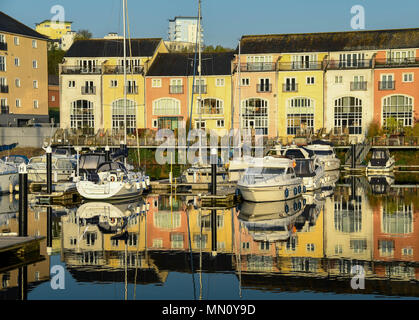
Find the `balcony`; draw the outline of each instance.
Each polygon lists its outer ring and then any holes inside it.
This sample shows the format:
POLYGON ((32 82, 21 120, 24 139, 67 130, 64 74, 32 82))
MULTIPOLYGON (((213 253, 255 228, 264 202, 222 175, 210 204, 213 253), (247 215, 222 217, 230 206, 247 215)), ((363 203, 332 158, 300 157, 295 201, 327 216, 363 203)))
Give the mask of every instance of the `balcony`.
POLYGON ((262 92, 266 92, 268 93, 272 92, 272 84, 257 84, 257 88, 256 89, 258 93, 262 92))
POLYGON ((196 94, 203 93, 201 94, 206 94, 207 92, 207 85, 203 85, 199 86, 200 85, 195 85, 194 88, 193 93, 196 94))
POLYGON ((0 50, 5 51, 9 50, 8 49, 7 43, 5 42, 0 42, 0 50))
POLYGON ((62 66, 61 70, 61 74, 101 74, 102 72, 102 67, 90 67, 70 66, 62 66))
POLYGON ((5 105, 1 105, 0 108, 1 114, 9 114, 9 106, 5 105))
POLYGON ((298 84, 283 84, 283 92, 298 92, 298 84))
POLYGON ((350 85, 350 90, 353 91, 366 91, 367 89, 367 82, 365 81, 361 81, 363 82, 351 82, 350 85))
POLYGON ((224 113, 223 107, 203 106, 205 107, 203 107, 199 108, 199 114, 208 115, 223 115, 224 113))
POLYGON ((309 70, 322 70, 322 62, 320 61, 312 61, 308 62, 287 62, 279 63, 279 70, 282 71, 288 71, 309 70))
POLYGON ((9 88, 8 85, 0 85, 0 93, 7 93, 9 92, 9 88))
POLYGON ((415 66, 419 66, 419 57, 411 57, 409 58, 400 58, 388 59, 384 58, 375 60, 375 67, 378 68, 406 67, 415 66))
POLYGON ((81 89, 81 94, 84 95, 95 95, 96 93, 96 87, 94 86, 82 86, 81 89))
POLYGON ((184 90, 183 89, 183 85, 170 85, 169 88, 169 92, 172 94, 183 94, 184 90))
MULTIPOLYGON (((240 64, 240 71, 243 72, 248 72, 267 71, 275 71, 276 69, 276 63, 268 62, 260 62, 258 63, 244 63, 240 64)), ((237 64, 235 67, 236 67, 237 70, 237 64)))
POLYGON ((379 81, 379 90, 395 90, 395 81, 379 81))
POLYGON ((127 86, 126 88, 127 94, 138 94, 138 86, 127 86))
MULTIPOLYGON (((109 66, 104 66, 104 74, 123 74, 124 72, 124 66, 120 65, 107 65, 109 66)), ((125 69, 127 74, 142 74, 144 69, 143 66, 127 66, 125 69)))
POLYGON ((352 61, 348 63, 348 61, 328 60, 327 63, 327 69, 333 70, 350 69, 367 69, 372 68, 372 60, 370 59, 365 59, 361 60, 358 60, 352 61))

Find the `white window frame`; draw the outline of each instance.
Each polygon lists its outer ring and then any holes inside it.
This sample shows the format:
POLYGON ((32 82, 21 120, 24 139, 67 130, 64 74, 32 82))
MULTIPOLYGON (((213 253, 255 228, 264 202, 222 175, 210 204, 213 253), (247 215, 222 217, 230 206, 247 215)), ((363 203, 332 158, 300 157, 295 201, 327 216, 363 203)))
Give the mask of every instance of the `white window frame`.
POLYGON ((206 121, 204 120, 195 120, 195 128, 198 129, 204 129, 205 131, 206 127, 206 121), (202 125, 203 123, 203 127, 202 125))
POLYGON ((341 75, 336 75, 335 78, 335 82, 333 83, 338 84, 342 84, 343 82, 343 76, 341 75))
POLYGON ((16 46, 20 45, 19 37, 15 36, 14 37, 14 43, 16 46))
POLYGON ((250 86, 250 78, 241 78, 241 86, 250 86))
POLYGON ((152 79, 152 88, 161 88, 162 86, 162 80, 159 78, 154 78, 156 79, 152 79))
POLYGON ((19 78, 16 78, 15 81, 15 86, 18 88, 22 87, 21 86, 21 82, 19 78))
POLYGON ((410 83, 414 82, 414 73, 410 72, 408 73, 403 73, 402 76, 402 82, 406 83, 410 83), (411 80, 405 80, 406 75, 407 76, 411 76, 411 80))
POLYGON ((215 82, 216 87, 224 87, 225 85, 225 79, 223 78, 216 78, 216 84, 215 82))
POLYGON ((55 102, 55 95, 52 95, 51 97, 51 101, 54 102, 55 102))
POLYGON ((21 106, 21 101, 18 97, 15 101, 15 106, 18 108, 22 107, 21 106))
POLYGON ((21 66, 20 65, 20 61, 19 57, 15 57, 14 60, 14 65, 17 67, 21 66))
POLYGON ((5 67, 3 68, 5 69, 1 69, 0 67, 0 71, 5 71, 3 72, 7 71, 6 64, 6 57, 2 55, 0 55, 0 58, 2 62, 0 65, 1 66, 5 67))
POLYGON ((216 124, 217 128, 225 128, 225 120, 223 119, 218 119, 220 120, 216 120, 216 124), (221 124, 222 122, 222 126, 221 124))
POLYGON ((153 109, 152 111, 152 115, 157 116, 177 116, 181 115, 181 104, 180 100, 172 98, 166 97, 162 98, 160 98, 153 101, 152 105, 153 109), (162 107, 158 104, 164 100, 171 100, 173 103, 173 107, 172 105, 173 110, 178 111, 175 113, 167 113, 161 112, 162 107), (158 113, 156 110, 157 107, 159 107, 158 109, 161 109, 161 110, 158 110, 158 113))
POLYGON ((33 80, 33 87, 34 89, 38 89, 39 85, 38 87, 38 80, 33 80))
POLYGON ((76 87, 75 80, 69 80, 68 83, 68 88, 75 88, 76 87))
POLYGON ((38 109, 39 107, 39 101, 37 100, 33 100, 33 107, 34 109, 38 109))
POLYGON ((314 85, 315 83, 315 76, 307 76, 306 79, 306 84, 309 85, 314 85))
POLYGON ((32 62, 32 66, 35 70, 36 69, 38 68, 38 64, 37 60, 33 60, 32 62))
POLYGON ((37 48, 37 40, 32 40, 32 48, 37 48))
POLYGON ((114 79, 110 80, 110 87, 113 88, 117 88, 118 86, 118 80, 114 79))
POLYGON ((158 128, 158 119, 153 119, 152 122, 152 127, 154 128, 158 128))

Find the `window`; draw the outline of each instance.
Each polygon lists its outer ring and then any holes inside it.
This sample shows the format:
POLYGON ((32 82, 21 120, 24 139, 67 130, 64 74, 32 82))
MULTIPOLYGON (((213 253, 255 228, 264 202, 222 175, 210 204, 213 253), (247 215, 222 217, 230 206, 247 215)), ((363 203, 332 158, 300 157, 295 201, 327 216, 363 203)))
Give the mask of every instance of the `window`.
POLYGON ((75 81, 69 81, 68 83, 68 87, 71 88, 75 88, 75 81))
POLYGON ((86 129, 93 132, 95 126, 94 119, 93 107, 93 103, 87 100, 78 100, 71 103, 70 116, 70 122, 71 128, 76 129, 86 129))
POLYGON ((217 128, 224 128, 224 120, 217 120, 217 124, 216 122, 217 128))
POLYGON ((251 249, 250 248, 250 243, 248 242, 242 242, 242 249, 247 250, 251 249))
POLYGON ((15 103, 16 107, 21 107, 21 100, 20 99, 16 99, 16 105, 15 103))
POLYGON ((20 59, 19 58, 15 58, 14 61, 14 65, 16 66, 20 66, 20 59))
POLYGON ((175 233, 170 235, 171 243, 171 248, 174 249, 183 249, 184 246, 183 241, 183 234, 175 233))
POLYGON ((395 85, 394 79, 394 75, 392 74, 382 74, 381 77, 381 81, 379 85, 379 89, 381 90, 385 90, 394 89, 394 83, 395 85))
POLYGON ((263 135, 268 135, 268 101, 263 99, 257 98, 250 98, 242 101, 241 105, 242 121, 242 129, 252 129, 261 130, 263 135))
POLYGON ((200 79, 202 80, 196 79, 195 82, 193 90, 194 90, 194 93, 199 94, 201 93, 206 94, 207 92, 206 82, 205 79, 200 79))
POLYGON ((363 253, 367 248, 367 241, 364 239, 351 239, 350 242, 350 249, 355 253, 363 253))
POLYGON ((37 60, 33 60, 33 67, 34 69, 38 68, 38 65, 37 60))
POLYGON ((353 68, 364 67, 368 67, 368 66, 365 60, 365 54, 363 53, 349 53, 347 54, 340 54, 339 63, 339 68, 353 68))
POLYGON ((130 94, 137 94, 138 92, 138 88, 136 80, 128 80, 127 83, 127 93, 130 94))
POLYGON ((250 84, 250 79, 248 78, 242 78, 241 81, 241 85, 244 86, 249 86, 250 84))
POLYGON ((297 243, 298 238, 294 236, 292 237, 291 237, 287 239, 286 248, 287 251, 296 251, 297 243))
POLYGON ((51 96, 51 101, 54 102, 55 100, 55 96, 51 96))
POLYGON ((201 129, 205 130, 206 126, 206 121, 203 121, 195 120, 195 128, 197 129, 201 129))
POLYGON ((353 81, 351 84, 351 90, 354 91, 363 90, 367 90, 367 83, 368 82, 364 81, 364 76, 354 76, 353 81))
POLYGON ((116 247, 120 244, 119 243, 118 239, 111 239, 111 246, 116 247))
POLYGON ((393 64, 397 64, 410 63, 415 62, 415 50, 399 50, 395 51, 391 50, 392 51, 387 52, 387 63, 393 64))
POLYGON ((0 56, 0 71, 6 71, 6 60, 4 56, 0 56))
POLYGON ((20 86, 21 88, 21 83, 20 79, 16 78, 18 79, 15 79, 15 86, 19 88, 20 86))
POLYGON ((6 43, 5 35, 4 34, 0 34, 0 43, 6 43))
POLYGON ((343 77, 341 76, 335 76, 335 83, 338 84, 342 84, 343 80, 343 77))
POLYGON ((386 127, 388 119, 393 118, 397 123, 397 127, 404 127, 413 125, 413 98, 408 96, 400 95, 395 95, 393 96, 387 97, 383 99, 383 104, 382 108, 383 112, 383 126, 386 127))
POLYGON ((34 100, 33 103, 33 107, 34 109, 38 109, 39 105, 38 107, 38 100, 34 100))
POLYGON ((207 99, 203 99, 201 104, 201 108, 199 108, 199 113, 206 114, 224 114, 223 105, 223 101, 218 99, 210 98, 205 98, 207 99))
POLYGON ((134 133, 136 126, 136 105, 135 101, 130 100, 126 100, 126 109, 124 106, 124 99, 119 99, 119 100, 112 102, 112 128, 115 132, 121 130, 125 127, 128 133, 134 133), (124 125, 125 113, 126 115, 126 125, 124 125))
POLYGON ((342 254, 342 245, 340 244, 336 245, 335 246, 335 254, 342 254))
POLYGON ((273 58, 272 56, 249 56, 247 59, 247 66, 246 70, 249 71, 255 71, 274 70, 274 63, 272 62, 273 58))
POLYGON ((294 135, 306 132, 314 133, 314 100, 307 98, 293 98, 288 100, 287 111, 287 135, 294 135))
POLYGON ((193 242, 195 245, 195 249, 202 249, 206 248, 208 240, 208 235, 204 234, 194 234, 193 237, 193 242))
POLYGON ((266 251, 269 250, 270 244, 271 243, 263 241, 261 242, 260 243, 260 250, 266 251))
POLYGON ((216 81, 216 86, 219 87, 224 87, 225 85, 225 79, 221 78, 217 78, 216 81))
POLYGON ((379 240, 378 243, 379 251, 381 256, 392 256, 394 252, 394 241, 390 240, 379 240))
POLYGON ((116 80, 110 80, 110 87, 113 88, 118 87, 118 81, 116 80))
POLYGON ((33 80, 33 88, 37 89, 38 87, 38 81, 37 80, 33 80))
POLYGON ((311 85, 315 84, 315 77, 306 77, 306 84, 311 85))
POLYGON ((312 243, 307 243, 306 246, 306 251, 311 252, 313 252, 315 249, 315 245, 312 243))
POLYGON ((153 115, 159 116, 168 115, 179 115, 181 114, 180 105, 180 101, 176 99, 167 98, 164 98, 153 101, 153 115))
POLYGON ((9 106, 7 104, 7 98, 1 98, 0 101, 0 113, 3 114, 8 114, 9 112, 9 106))
POLYGON ((161 79, 152 79, 152 87, 155 88, 160 88, 162 85, 162 83, 161 79))
POLYGON ((414 77, 413 73, 403 73, 403 82, 413 82, 414 77))
POLYGON ((19 45, 19 37, 16 37, 15 35, 14 39, 14 43, 15 45, 19 45))
POLYGON ((137 245, 138 237, 136 233, 129 233, 128 238, 128 246, 135 246, 137 245))
POLYGON ((169 212, 165 211, 158 211, 160 212, 156 212, 153 216, 153 221, 154 227, 161 229, 168 229, 166 230, 176 229, 180 227, 181 225, 181 216, 179 212, 173 212, 173 214, 171 214, 170 210, 169 212))
POLYGON ((405 256, 413 256, 413 248, 409 247, 405 248, 402 248, 402 255, 405 256))
POLYGON ((152 127, 154 128, 158 128, 158 120, 157 119, 153 119, 152 123, 152 127))
POLYGON ((297 86, 296 79, 294 78, 285 78, 285 82, 283 86, 283 91, 286 92, 296 92, 297 90, 297 86))
POLYGON ((292 58, 292 69, 298 69, 296 70, 303 69, 316 69, 319 65, 317 62, 317 55, 315 54, 312 54, 308 55, 293 55, 292 58))
POLYGON ((347 130, 349 134, 362 134, 362 100, 354 97, 344 97, 335 100, 334 111, 334 126, 335 134, 339 134, 343 133, 347 130))
POLYGON ((163 248, 163 240, 161 239, 153 239, 152 243, 152 247, 155 248, 163 248))
POLYGON ((272 90, 272 84, 270 84, 270 79, 268 78, 263 78, 259 80, 259 84, 257 86, 257 91, 260 92, 271 92, 272 90))
POLYGON ((334 224, 335 230, 344 233, 351 233, 360 232, 362 228, 362 200, 360 196, 354 196, 354 201, 347 201, 341 196, 335 196, 334 207, 334 224))
POLYGON ((179 94, 183 93, 183 90, 182 79, 171 79, 170 82, 170 90, 169 92, 173 94, 179 94))
POLYGON ((37 40, 32 40, 32 46, 33 48, 37 48, 37 40))
POLYGON ((389 234, 393 234, 402 235, 409 234, 413 232, 413 223, 414 217, 412 204, 400 203, 396 203, 388 204, 386 203, 383 207, 382 217, 381 222, 381 229, 383 233, 389 234))

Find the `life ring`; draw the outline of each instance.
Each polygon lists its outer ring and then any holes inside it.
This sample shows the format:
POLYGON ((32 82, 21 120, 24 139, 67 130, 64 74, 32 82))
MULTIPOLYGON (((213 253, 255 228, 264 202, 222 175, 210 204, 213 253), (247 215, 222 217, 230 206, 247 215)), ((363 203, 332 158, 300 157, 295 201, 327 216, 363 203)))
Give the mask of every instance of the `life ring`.
POLYGON ((287 189, 285 189, 285 197, 286 199, 289 195, 289 190, 287 189))
POLYGON ((109 183, 110 182, 114 182, 117 181, 117 176, 115 174, 111 174, 108 178, 109 183))
POLYGON ((117 219, 115 218, 110 218, 108 224, 112 227, 113 227, 117 225, 117 219))

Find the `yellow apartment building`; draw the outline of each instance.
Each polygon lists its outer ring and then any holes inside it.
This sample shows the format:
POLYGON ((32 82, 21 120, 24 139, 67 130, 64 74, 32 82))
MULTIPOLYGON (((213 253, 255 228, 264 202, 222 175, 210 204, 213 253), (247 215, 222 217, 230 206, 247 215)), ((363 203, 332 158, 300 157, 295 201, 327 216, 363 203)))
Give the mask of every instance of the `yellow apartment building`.
POLYGON ((68 32, 69 32, 73 31, 71 30, 72 22, 68 21, 61 22, 48 20, 45 20, 37 24, 35 30, 39 33, 46 36, 51 39, 55 40, 59 40, 64 35, 68 32))
POLYGON ((48 39, 44 36, 0 11, 0 108, 1 112, 0 121, 0 125, 11 126, 23 126, 30 122, 34 123, 49 122, 48 113, 48 80, 47 45, 48 39))

